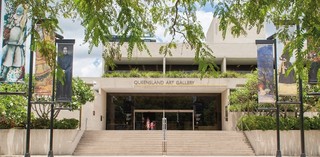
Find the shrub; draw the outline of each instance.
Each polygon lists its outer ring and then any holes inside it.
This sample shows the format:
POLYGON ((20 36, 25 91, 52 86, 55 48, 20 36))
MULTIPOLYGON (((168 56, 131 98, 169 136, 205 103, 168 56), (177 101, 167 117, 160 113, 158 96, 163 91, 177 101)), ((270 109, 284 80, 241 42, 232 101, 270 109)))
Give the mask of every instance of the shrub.
POLYGON ((50 121, 49 119, 37 118, 32 120, 30 128, 31 127, 33 129, 49 129, 50 127, 50 121))
MULTIPOLYGON (((267 116, 245 115, 239 119, 237 126, 239 130, 276 130, 277 128, 276 123, 276 119, 275 117, 267 116)), ((285 118, 281 117, 280 120, 280 130, 300 130, 301 123, 300 122, 300 118, 292 117, 287 117, 285 118)), ((315 117, 311 118, 307 117, 304 117, 304 128, 305 130, 316 129, 320 129, 320 117, 315 117)))
POLYGON ((12 128, 16 125, 15 124, 12 120, 8 119, 4 116, 0 116, 0 129, 7 129, 12 128))
MULTIPOLYGON (((79 121, 78 120, 73 118, 69 119, 65 119, 65 118, 61 120, 54 120, 54 129, 76 129, 78 127, 79 123, 79 121)), ((50 119, 37 118, 37 119, 32 120, 31 128, 34 129, 49 129, 50 127, 50 119)))
POLYGON ((140 73, 138 69, 132 69, 129 73, 129 77, 135 77, 133 78, 137 77, 141 77, 142 73, 141 72, 140 73))
POLYGON ((288 117, 286 118, 280 118, 280 130, 294 130, 298 128, 296 128, 298 121, 298 119, 294 117, 288 117))
POLYGON ((226 71, 228 72, 221 73, 220 78, 237 78, 241 77, 241 74, 237 72, 233 71, 226 71))
POLYGON ((78 126, 79 122, 78 120, 73 118, 69 119, 65 119, 64 117, 64 119, 57 121, 54 126, 55 129, 76 129, 78 126))
POLYGON ((319 117, 314 117, 309 121, 311 122, 310 129, 319 130, 320 130, 320 117, 318 116, 319 117))

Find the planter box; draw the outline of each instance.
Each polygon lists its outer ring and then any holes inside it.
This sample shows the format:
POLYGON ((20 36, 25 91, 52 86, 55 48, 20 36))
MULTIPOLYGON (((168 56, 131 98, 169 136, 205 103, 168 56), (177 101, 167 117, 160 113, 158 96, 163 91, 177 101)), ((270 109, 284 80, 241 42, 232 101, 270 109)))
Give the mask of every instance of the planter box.
MULTIPOLYGON (((277 141, 276 130, 263 131, 261 130, 254 130, 252 131, 245 131, 245 134, 254 150, 256 155, 267 155, 274 156, 276 155, 277 147, 277 141)), ((280 142, 281 154, 284 156, 300 156, 301 152, 301 147, 300 130, 292 130, 288 131, 281 131, 280 134, 280 142)), ((305 131, 305 152, 307 156, 320 156, 320 130, 307 130, 309 131, 305 131)))
MULTIPOLYGON (((26 129, 0 129, 0 136, 1 137, 0 144, 0 155, 21 155, 25 154, 26 134, 26 129)), ((77 145, 78 144, 83 133, 81 130, 55 129, 53 133, 53 151, 54 155, 72 155, 77 145)), ((35 155, 47 155, 49 150, 50 134, 50 130, 46 129, 31 129, 30 136, 30 154, 35 155)))

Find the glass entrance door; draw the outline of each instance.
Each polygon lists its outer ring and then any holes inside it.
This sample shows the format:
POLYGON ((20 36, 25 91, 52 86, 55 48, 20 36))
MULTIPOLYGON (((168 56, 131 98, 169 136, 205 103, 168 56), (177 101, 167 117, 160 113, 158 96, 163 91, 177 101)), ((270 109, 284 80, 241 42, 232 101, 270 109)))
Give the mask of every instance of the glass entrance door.
POLYGON ((110 93, 107 94, 106 115, 106 130, 147 130, 146 123, 149 118, 149 123, 153 122, 155 123, 152 129, 161 130, 161 127, 163 115, 167 118, 168 126, 168 130, 191 130, 195 129, 200 130, 222 130, 221 107, 221 94, 191 94, 181 93, 177 94, 171 93, 169 94, 157 93, 110 93))
POLYGON ((162 118, 165 117, 167 118, 167 129, 170 130, 194 130, 194 110, 140 110, 136 109, 135 111, 134 109, 133 120, 133 130, 161 130, 162 125, 162 118))

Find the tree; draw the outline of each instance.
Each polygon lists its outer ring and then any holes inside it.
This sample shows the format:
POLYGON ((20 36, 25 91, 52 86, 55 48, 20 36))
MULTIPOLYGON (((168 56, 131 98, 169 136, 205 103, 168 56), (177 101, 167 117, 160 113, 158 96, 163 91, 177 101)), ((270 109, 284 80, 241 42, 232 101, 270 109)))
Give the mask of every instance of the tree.
MULTIPOLYGON (((23 125, 26 120, 26 115, 27 99, 26 95, 0 95, 0 128, 10 128, 18 126, 23 125)), ((83 105, 88 102, 94 101, 94 94, 90 86, 85 83, 84 81, 79 78, 74 78, 72 84, 73 95, 72 98, 72 102, 64 104, 61 106, 70 108, 70 110, 78 110, 83 105)), ((39 118, 47 120, 50 118, 50 104, 33 104, 32 107, 35 112, 39 118)), ((10 92, 19 92, 23 93, 23 92, 27 93, 28 88, 28 84, 22 83, 18 84, 1 84, 0 91, 5 92, 3 91, 10 92)), ((51 97, 43 97, 42 101, 51 101, 51 97)), ((56 110, 54 116, 55 119, 61 110, 56 110)), ((26 81, 29 79, 27 76, 26 81)))
MULTIPOLYGON (((72 85, 72 91, 73 93, 72 98, 72 102, 68 103, 64 103, 59 106, 63 107, 71 109, 69 110, 71 111, 80 109, 80 107, 88 102, 90 102, 94 100, 94 95, 93 91, 90 86, 85 83, 84 81, 79 78, 73 78, 72 85)), ((33 109, 36 113, 39 118, 48 120, 49 118, 50 120, 50 115, 51 111, 50 104, 34 104, 32 107, 33 109)), ((51 100, 51 98, 45 97, 43 97, 42 101, 46 101, 50 102, 51 100)), ((54 117, 55 118, 57 117, 60 112, 60 110, 55 110, 54 117)))
POLYGON ((256 26, 259 30, 263 28, 265 22, 271 22, 275 24, 278 29, 276 33, 280 40, 289 42, 285 45, 284 52, 289 51, 290 56, 295 55, 296 59, 294 66, 297 70, 297 74, 302 77, 307 74, 304 71, 305 66, 310 64, 307 57, 310 52, 315 52, 320 55, 319 49, 320 45, 320 22, 319 15, 320 4, 318 1, 308 0, 296 0, 292 1, 282 0, 274 0, 262 1, 250 0, 246 1, 236 0, 230 1, 219 1, 215 7, 214 15, 220 19, 220 24, 219 29, 223 31, 223 35, 225 36, 227 28, 231 28, 231 33, 236 36, 243 34, 246 34, 245 30, 256 26), (289 25, 296 25, 300 27, 293 32, 294 33, 289 32, 289 25), (307 49, 303 49, 305 41, 308 43, 307 49))
MULTIPOLYGON (((251 113, 255 114, 260 111, 265 112, 268 114, 272 114, 275 112, 267 108, 275 108, 274 104, 258 104, 258 94, 257 90, 258 82, 258 75, 256 70, 252 74, 248 74, 247 80, 246 84, 242 87, 234 90, 230 92, 230 103, 231 107, 229 109, 232 111, 237 111, 251 113)), ((320 98, 316 96, 308 96, 307 93, 311 91, 319 93, 320 89, 318 85, 314 86, 310 86, 307 81, 303 81, 303 93, 304 111, 313 111, 319 112, 320 98)), ((299 109, 297 104, 281 104, 280 107, 280 111, 283 117, 287 117, 289 111, 298 113, 299 109)), ((298 93, 297 96, 279 96, 279 101, 286 102, 298 102, 299 100, 298 93)))
MULTIPOLYGON (((81 0, 62 0, 57 2, 54 0, 12 0, 16 4, 26 4, 29 8, 29 17, 35 21, 45 18, 52 19, 40 24, 49 32, 55 32, 58 28, 58 18, 62 16, 66 18, 80 18, 85 29, 85 35, 84 42, 90 43, 90 47, 96 46, 100 43, 106 47, 104 55, 108 64, 114 67, 113 60, 121 56, 119 47, 125 43, 123 42, 128 42, 128 52, 130 57, 134 48, 148 51, 148 48, 141 38, 147 34, 153 35, 156 29, 156 25, 166 26, 168 34, 173 35, 172 40, 167 45, 160 48, 159 52, 165 55, 170 55, 170 49, 176 47, 176 40, 177 34, 181 34, 185 43, 195 52, 195 60, 199 65, 199 69, 203 72, 209 68, 214 71, 214 60, 213 52, 204 42, 204 34, 201 25, 197 22, 196 13, 197 9, 201 8, 207 5, 211 5, 214 16, 220 19, 219 29, 226 35, 226 31, 230 30, 233 35, 238 36, 242 34, 246 35, 246 29, 250 29, 256 26, 259 32, 264 26, 265 22, 273 22, 279 29, 277 35, 282 41, 289 41, 284 48, 292 55, 296 52, 296 61, 294 65, 297 69, 297 74, 304 75, 303 70, 307 61, 306 55, 313 51, 319 54, 320 40, 320 23, 319 14, 320 2, 311 0, 296 0, 292 1, 282 0, 270 0, 266 1, 248 0, 249 1, 235 0, 216 1, 214 0, 195 0, 191 1, 181 0, 166 1, 160 0, 97 0, 93 1, 81 0), (289 33, 288 25, 296 25, 301 27, 293 33, 289 33), (119 43, 109 43, 115 33, 120 39, 119 43), (308 48, 302 49, 305 41, 308 41, 308 48)), ((41 51, 51 66, 53 65, 56 54, 51 46, 45 46, 47 43, 39 41, 39 36, 35 30, 31 29, 29 34, 34 34, 34 43, 48 51, 41 51)))
POLYGON ((254 73, 248 75, 248 79, 244 87, 242 87, 233 91, 231 91, 230 96, 230 102, 231 106, 230 110, 242 111, 246 111, 248 113, 253 112, 251 113, 255 113, 258 106, 258 97, 257 93, 258 81, 258 75, 256 70, 254 73))
MULTIPOLYGON (((208 69, 214 70, 214 59, 213 52, 204 42, 205 37, 201 26, 197 20, 196 15, 197 8, 202 7, 209 3, 213 6, 215 0, 201 0, 189 1, 179 0, 168 2, 161 0, 97 0, 93 1, 81 0, 63 0, 59 1, 51 0, 46 0, 42 1, 36 0, 12 0, 16 4, 23 4, 29 7, 29 19, 32 19, 34 23, 45 18, 51 20, 46 20, 41 23, 41 27, 50 33, 54 32, 59 29, 58 22, 59 17, 72 18, 80 18, 85 29, 85 35, 84 42, 88 42, 91 48, 100 44, 106 47, 104 55, 108 60, 107 64, 112 67, 114 66, 113 60, 118 58, 121 54, 119 47, 126 42, 128 43, 128 53, 130 58, 134 47, 141 51, 145 50, 149 52, 147 45, 143 42, 142 37, 149 35, 153 36, 157 25, 165 26, 169 34, 173 35, 172 41, 158 50, 162 55, 171 55, 170 49, 176 47, 176 39, 179 34, 183 36, 183 42, 195 51, 195 60, 199 65, 199 70, 204 72, 208 69), (113 38, 113 34, 119 36, 120 40, 117 44, 110 44, 109 41, 113 38)), ((52 68, 56 54, 52 46, 44 41, 38 40, 40 36, 33 28, 29 30, 29 34, 33 34, 33 51, 37 47, 52 68)))

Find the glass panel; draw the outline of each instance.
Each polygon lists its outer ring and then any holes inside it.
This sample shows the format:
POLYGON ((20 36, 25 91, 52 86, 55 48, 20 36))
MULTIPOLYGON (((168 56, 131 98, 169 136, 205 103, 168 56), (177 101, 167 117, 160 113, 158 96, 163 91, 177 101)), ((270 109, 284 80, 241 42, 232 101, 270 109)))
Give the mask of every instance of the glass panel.
POLYGON ((167 119, 167 129, 170 130, 192 130, 192 113, 187 113, 181 112, 183 113, 178 112, 175 112, 171 113, 166 113, 165 115, 167 119))
MULTIPOLYGON (((161 123, 163 115, 159 110, 185 110, 194 111, 195 117, 194 121, 195 129, 204 130, 221 130, 221 94, 173 94, 160 96, 162 94, 107 94, 107 130, 133 130, 134 128, 133 124, 135 124, 135 130, 147 130, 146 122, 148 117, 150 122, 155 122, 154 130, 161 130, 161 123), (134 112, 138 110, 146 110, 146 112, 134 112)), ((167 112, 166 117, 168 121, 168 130, 193 130, 193 125, 192 112, 167 112)))

